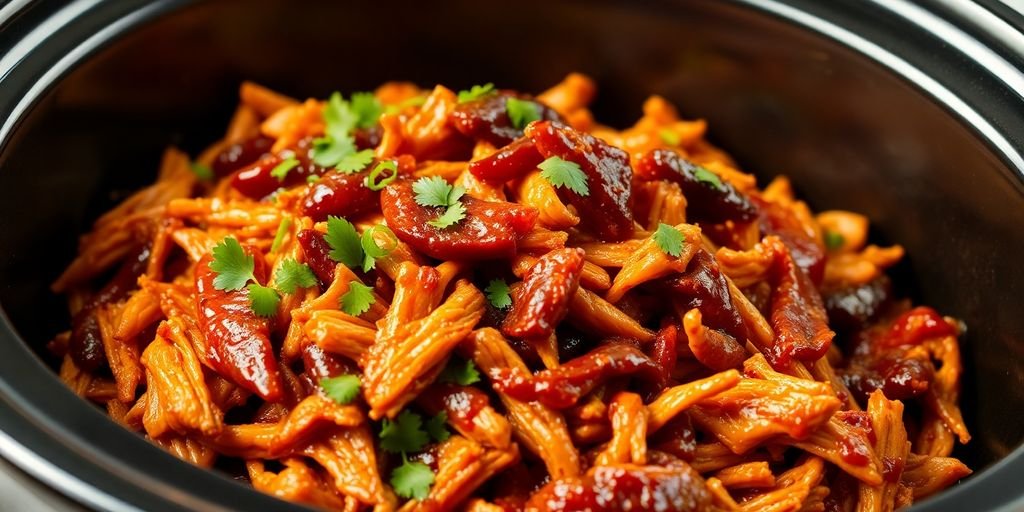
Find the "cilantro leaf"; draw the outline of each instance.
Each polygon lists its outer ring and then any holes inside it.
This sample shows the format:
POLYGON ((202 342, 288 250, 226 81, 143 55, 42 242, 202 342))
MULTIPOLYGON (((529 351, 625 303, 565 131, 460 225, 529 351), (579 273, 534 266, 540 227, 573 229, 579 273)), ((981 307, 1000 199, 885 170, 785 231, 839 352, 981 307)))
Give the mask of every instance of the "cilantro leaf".
POLYGON ((447 208, 445 212, 436 218, 428 222, 428 224, 436 228, 442 229, 447 228, 456 224, 460 221, 465 218, 466 210, 461 202, 456 202, 447 208))
POLYGON ((487 83, 483 85, 474 85, 468 90, 462 90, 458 92, 458 102, 463 103, 475 100, 491 94, 495 93, 495 88, 493 83, 487 83))
POLYGON ((263 286, 256 283, 250 283, 247 288, 249 295, 250 305, 254 313, 260 316, 268 317, 273 316, 277 313, 277 308, 281 298, 275 289, 263 286))
POLYGON ((841 248, 845 243, 845 239, 842 234, 832 230, 824 229, 823 234, 824 242, 827 249, 831 251, 841 248))
POLYGON ((336 170, 346 174, 352 174, 363 170, 371 163, 374 157, 374 152, 371 148, 346 155, 339 160, 335 166, 336 170))
POLYGON ((270 249, 270 252, 277 252, 291 228, 292 222, 291 217, 284 217, 279 225, 270 249))
POLYGON ((674 227, 664 223, 659 223, 657 230, 653 233, 652 238, 661 250, 668 255, 675 257, 680 257, 684 243, 684 236, 674 227))
POLYGON ((438 377, 438 381, 444 383, 452 383, 467 386, 480 381, 480 374, 472 360, 466 359, 466 360, 456 357, 452 357, 448 362, 442 372, 438 377))
POLYGON ((339 92, 334 92, 329 98, 322 115, 325 123, 325 131, 328 137, 338 138, 342 138, 346 136, 356 127, 359 122, 359 116, 352 108, 349 102, 345 101, 339 92))
POLYGON ((241 290, 249 280, 255 281, 254 270, 254 257, 245 253, 237 239, 233 237, 226 237, 223 241, 215 246, 212 250, 213 257, 209 264, 209 268, 217 273, 213 283, 216 290, 228 291, 241 290))
POLYGON ((352 94, 350 102, 350 107, 357 119, 356 124, 357 128, 369 129, 376 125, 380 116, 383 111, 383 107, 377 98, 370 92, 357 92, 352 94))
POLYGON ((281 162, 272 169, 270 173, 271 176, 276 178, 280 181, 283 182, 289 172, 294 168, 298 166, 300 162, 294 157, 289 157, 281 162))
POLYGON ((363 271, 366 272, 375 267, 375 259, 387 256, 398 246, 398 239, 391 229, 382 224, 378 224, 364 231, 360 241, 361 247, 365 256, 363 262, 363 271), (376 234, 382 233, 387 239, 386 245, 382 246, 378 245, 376 234))
POLYGON ((289 258, 282 261, 281 265, 275 275, 275 281, 276 287, 284 293, 293 294, 300 288, 306 288, 311 287, 317 284, 317 280, 311 269, 308 265, 300 263, 293 259, 289 258))
POLYGON ((379 436, 381 449, 391 453, 419 452, 429 441, 428 435, 422 428, 422 419, 418 414, 404 409, 394 421, 384 418, 379 436))
POLYGON ((197 178, 202 181, 210 181, 214 178, 214 174, 211 168, 204 164, 198 162, 194 162, 190 165, 190 169, 197 178))
POLYGON ((307 176, 306 181, 309 184, 315 183, 321 179, 321 176, 314 174, 307 176))
POLYGON ((429 467, 421 462, 411 462, 403 456, 403 464, 392 471, 391 477, 389 482, 399 496, 406 498, 421 500, 425 499, 429 494, 430 489, 435 479, 435 475, 429 467))
POLYGON ((439 414, 427 420, 424 426, 427 432, 432 439, 438 442, 442 442, 446 440, 450 437, 450 432, 446 429, 446 424, 448 417, 446 411, 441 411, 439 414))
POLYGON ((513 127, 518 130, 522 130, 529 123, 541 119, 541 106, 534 102, 527 100, 521 100, 514 97, 508 97, 506 101, 506 110, 513 127))
POLYGON ((464 193, 464 189, 455 194, 456 190, 462 187, 454 187, 445 180, 439 176, 430 176, 418 179, 412 186, 413 190, 416 194, 415 201, 422 206, 429 207, 429 206, 446 207, 451 205, 453 201, 458 200, 464 193), (452 195, 456 195, 453 200, 452 195))
POLYGON ((554 186, 567 188, 572 191, 581 196, 589 196, 589 191, 587 180, 587 176, 584 174, 579 165, 573 162, 564 160, 556 156, 552 156, 537 166, 541 169, 541 175, 554 186))
POLYGON ((392 160, 385 160, 378 163, 370 173, 364 180, 364 185, 371 190, 376 191, 381 190, 398 178, 397 164, 392 160), (391 172, 384 178, 379 180, 381 174, 387 171, 391 172))
POLYGON ((375 298, 372 292, 373 288, 362 284, 358 281, 354 280, 349 283, 349 290, 340 298, 340 304, 341 310, 347 314, 354 316, 358 316, 369 310, 371 305, 375 303, 375 298))
POLYGON ((495 279, 490 281, 484 291, 488 299, 493 306, 499 309, 503 309, 511 306, 512 302, 510 294, 510 289, 507 283, 501 279, 495 279))
POLYGON ((337 134, 315 139, 313 143, 312 158, 315 163, 320 166, 330 168, 342 162, 346 157, 351 155, 356 152, 356 148, 354 140, 350 135, 344 134, 337 134))
POLYGON ((698 166, 694 171, 694 176, 698 182, 704 183, 710 185, 714 188, 720 190, 724 190, 724 185, 721 180, 717 175, 703 167, 698 166))
POLYGON ((335 377, 321 379, 320 384, 327 396, 339 404, 343 405, 351 403, 355 399, 358 394, 361 384, 360 378, 356 375, 340 375, 335 377))
POLYGON ((354 226, 348 220, 334 216, 329 216, 327 222, 327 232, 323 237, 331 248, 329 256, 332 260, 342 263, 351 268, 358 268, 363 262, 363 255, 359 236, 354 226))
POLYGON ((666 128, 659 131, 659 136, 663 143, 669 146, 678 146, 681 142, 680 136, 674 131, 668 128, 666 128))

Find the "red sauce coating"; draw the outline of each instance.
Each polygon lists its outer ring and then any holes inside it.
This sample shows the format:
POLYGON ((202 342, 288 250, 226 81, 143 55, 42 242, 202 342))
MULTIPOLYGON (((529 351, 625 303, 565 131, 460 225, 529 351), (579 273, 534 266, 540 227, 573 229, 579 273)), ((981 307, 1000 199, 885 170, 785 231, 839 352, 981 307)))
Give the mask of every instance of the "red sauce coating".
POLYGON ((697 179, 697 174, 699 167, 673 151, 664 149, 655 149, 641 156, 637 161, 636 174, 637 178, 647 181, 660 180, 668 180, 679 184, 687 200, 687 216, 691 221, 718 224, 729 220, 743 223, 753 221, 757 215, 757 210, 745 195, 736 190, 730 183, 720 179, 722 186, 697 179))
POLYGON ((449 122, 462 134, 475 140, 484 140, 496 146, 503 146, 522 136, 523 132, 513 126, 506 107, 509 97, 532 102, 540 109, 541 119, 557 121, 561 120, 560 116, 553 110, 528 96, 509 91, 500 91, 499 93, 486 96, 479 99, 458 104, 449 115, 449 122))
POLYGON ((211 166, 217 178, 222 178, 243 167, 253 163, 269 153, 274 143, 274 139, 262 135, 258 135, 242 142, 230 145, 216 156, 211 166))
POLYGON ((521 138, 502 148, 485 158, 471 162, 467 168, 473 175, 482 180, 493 183, 501 183, 521 177, 535 169, 545 158, 538 152, 532 140, 525 138, 521 138))
MULTIPOLYGON (((301 201, 301 213, 318 222, 327 220, 328 216, 350 217, 380 210, 380 192, 369 189, 364 182, 378 162, 374 161, 363 171, 351 174, 336 172, 328 172, 320 179, 310 185, 301 201)), ((407 154, 395 160, 399 175, 410 175, 415 168, 415 160, 407 154)))
POLYGON ((867 283, 859 285, 851 285, 836 289, 826 289, 822 291, 823 297, 831 328, 841 331, 855 331, 861 329, 873 321, 888 303, 892 295, 891 281, 888 277, 883 275, 867 283))
POLYGON ((512 308, 503 323, 502 330, 507 336, 533 339, 547 338, 567 313, 569 302, 577 290, 584 262, 584 250, 577 248, 567 248, 552 251, 540 257, 525 275, 522 285, 514 293, 512 308))
POLYGON ((515 255, 518 239, 532 229, 538 214, 536 209, 512 203, 483 201, 464 195, 461 200, 466 209, 466 217, 456 225, 446 228, 436 228, 427 223, 444 213, 444 208, 425 207, 416 203, 411 182, 401 181, 388 186, 382 194, 382 210, 388 225, 399 239, 407 243, 417 250, 434 258, 445 260, 480 260, 510 258, 515 255))
POLYGON ((776 368, 786 366, 791 359, 811 361, 821 358, 829 348, 834 334, 829 328, 823 302, 812 282, 791 255, 791 251, 778 240, 774 240, 772 246, 775 256, 772 271, 773 290, 770 303, 770 323, 776 335, 773 346, 764 354, 776 368))
POLYGON ((683 512, 709 510, 711 497, 700 475, 686 464, 682 463, 671 467, 623 465, 596 467, 585 477, 560 479, 547 484, 531 497, 526 506, 527 511, 618 511, 622 510, 639 511, 668 511, 683 512))
MULTIPOLYGON (((212 284, 217 274, 208 266, 213 257, 209 253, 196 264, 195 282, 198 298, 198 320, 208 345, 208 358, 218 372, 269 402, 279 401, 282 397, 282 384, 270 339, 268 321, 256 315, 251 308, 247 289, 232 291, 217 290, 212 284)), ((247 253, 255 257, 255 275, 260 282, 265 282, 268 269, 260 251, 242 245, 247 253)))
POLYGON ((793 261, 809 276, 813 284, 820 284, 823 278, 826 254, 825 249, 821 242, 805 230, 803 225, 790 210, 778 204, 766 201, 754 195, 751 200, 757 207, 760 213, 760 227, 762 236, 775 235, 789 248, 793 261))
POLYGON ((673 324, 669 324, 658 331, 658 332, 650 347, 649 352, 650 357, 659 368, 661 372, 660 378, 658 384, 660 389, 667 386, 670 380, 676 364, 677 354, 677 343, 679 335, 679 329, 673 324))
POLYGON ((525 374, 517 369, 504 368, 496 369, 491 376, 494 388, 522 401, 538 401, 552 408, 561 409, 573 406, 578 399, 588 393, 600 384, 614 377, 633 375, 656 383, 661 378, 662 369, 638 348, 627 343, 613 343, 601 346, 580 357, 567 362, 556 368, 544 370, 533 375, 525 374))
POLYGON ((910 346, 918 345, 927 339, 957 335, 957 329, 945 321, 934 309, 924 306, 919 306, 900 315, 892 325, 888 333, 883 339, 883 346, 887 347, 910 346))
POLYGON ((320 232, 312 229, 304 229, 299 232, 297 236, 298 241, 303 251, 307 263, 317 278, 321 286, 325 287, 333 281, 336 268, 336 263, 329 258, 330 247, 320 232))
POLYGON ((417 397, 417 403, 426 409, 430 414, 435 415, 443 411, 447 414, 448 421, 461 431, 470 432, 476 430, 476 426, 473 422, 474 418, 489 404, 489 397, 482 391, 473 387, 454 384, 442 383, 431 386, 417 397))
POLYGON ((603 240, 612 241, 624 240, 633 235, 634 223, 631 207, 632 170, 629 164, 629 157, 625 152, 589 134, 578 131, 556 122, 541 121, 532 123, 526 127, 525 133, 532 140, 543 157, 548 158, 553 156, 576 163, 587 177, 589 192, 588 196, 582 196, 564 187, 557 188, 559 195, 578 210, 584 228, 603 240))
POLYGON ((746 339, 748 335, 746 327, 732 301, 727 281, 713 256, 705 250, 701 249, 694 255, 685 272, 664 279, 663 283, 673 298, 680 301, 686 310, 694 308, 700 309, 704 325, 716 329, 721 329, 737 339, 746 339))

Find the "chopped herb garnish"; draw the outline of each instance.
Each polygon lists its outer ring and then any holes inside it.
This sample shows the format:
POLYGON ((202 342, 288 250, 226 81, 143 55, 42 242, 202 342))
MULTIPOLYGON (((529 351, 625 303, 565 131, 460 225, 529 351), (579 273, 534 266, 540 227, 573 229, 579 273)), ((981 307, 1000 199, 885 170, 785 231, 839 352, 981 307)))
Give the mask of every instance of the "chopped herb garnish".
POLYGON ((238 241, 233 237, 226 237, 223 241, 215 246, 212 250, 213 257, 209 265, 210 269, 217 273, 213 283, 216 289, 224 291, 233 291, 242 289, 250 280, 256 281, 254 274, 255 263, 254 257, 245 253, 238 241))
POLYGON ((353 138, 348 135, 340 134, 336 136, 327 136, 315 139, 313 143, 312 159, 317 165, 328 168, 333 167, 339 163, 348 156, 356 152, 356 147, 353 138))
POLYGON ((512 305, 512 300, 510 294, 510 289, 507 283, 501 279, 495 279, 490 281, 484 291, 489 301, 495 308, 502 309, 506 308, 512 305))
POLYGON ((698 182, 705 183, 716 189, 721 190, 725 187, 719 176, 703 167, 697 166, 694 172, 694 176, 698 182))
POLYGON ((541 169, 541 175, 555 187, 563 187, 572 191, 581 196, 589 196, 589 191, 587 180, 587 176, 584 174, 579 165, 573 162, 564 160, 556 156, 552 156, 537 166, 541 169))
POLYGON ((506 101, 506 109, 510 120, 514 128, 521 130, 529 123, 541 119, 542 113, 540 105, 532 101, 526 100, 521 100, 514 97, 508 97, 506 101))
POLYGON ((421 462, 410 462, 403 453, 403 464, 393 470, 389 481, 396 494, 404 498, 422 500, 426 498, 435 479, 435 476, 430 467, 421 462))
POLYGON ((381 190, 394 181, 398 177, 397 164, 392 160, 385 160, 378 163, 370 173, 364 180, 364 185, 371 190, 376 191, 381 190), (385 177, 381 178, 381 174, 387 174, 385 177))
POLYGON ((360 238, 354 226, 346 219, 329 215, 327 222, 327 232, 324 238, 331 248, 329 256, 332 260, 342 263, 351 268, 359 268, 363 263, 363 255, 360 243, 360 238))
POLYGON ((290 217, 284 217, 280 223, 271 246, 270 252, 274 253, 278 251, 285 238, 289 232, 292 224, 292 221, 290 217))
POLYGON ((366 272, 375 267, 375 260, 386 256, 398 246, 398 239, 392 230, 384 225, 378 224, 364 231, 360 239, 360 245, 364 255, 362 271, 366 272), (379 245, 377 237, 378 232, 386 238, 386 242, 384 246, 379 245))
POLYGON ((357 92, 352 94, 350 105, 357 118, 356 128, 369 129, 376 125, 383 110, 381 103, 371 92, 357 92))
POLYGON ((299 165, 299 160, 294 157, 289 157, 281 162, 272 169, 270 173, 271 176, 276 178, 280 181, 283 182, 290 171, 299 165))
POLYGON ((480 381, 480 374, 472 360, 466 359, 464 360, 458 357, 451 357, 442 372, 438 377, 438 381, 444 383, 444 382, 457 384, 467 386, 480 381))
POLYGON ((259 316, 269 317, 276 314, 278 305, 280 301, 280 297, 277 291, 272 288, 263 286, 256 283, 250 283, 247 288, 249 295, 251 310, 259 316))
POLYGON ((461 202, 457 202, 445 209, 445 212, 436 218, 428 222, 429 225, 440 229, 444 229, 452 226, 456 224, 460 221, 465 218, 466 211, 465 208, 461 202))
POLYGON ((422 177, 413 184, 412 189, 416 194, 415 200, 419 205, 427 207, 446 207, 445 212, 427 223, 432 226, 441 229, 452 226, 465 218, 466 211, 464 205, 459 201, 465 192, 464 188, 452 185, 439 176, 422 177))
POLYGON ((314 175, 311 175, 307 176, 306 181, 307 183, 311 184, 316 182, 320 180, 321 176, 313 174, 314 175))
POLYGON ((474 85, 468 90, 462 90, 458 92, 458 102, 461 103, 472 101, 483 97, 495 93, 495 88, 493 83, 489 83, 482 85, 474 85))
POLYGON ((349 154, 345 156, 337 163, 335 167, 337 171, 347 174, 351 174, 362 171, 373 161, 374 153, 371 149, 364 150, 349 154))
POLYGON ((659 223, 657 230, 653 233, 652 238, 661 250, 666 254, 675 257, 679 257, 682 252, 684 241, 684 236, 674 227, 664 223, 659 223))
POLYGON ((280 266, 275 275, 275 284, 278 289, 284 293, 293 294, 300 288, 306 288, 311 287, 317 284, 317 279, 309 266, 305 264, 299 263, 293 259, 289 258, 282 261, 280 266))
POLYGON ((825 229, 823 232, 824 242, 828 250, 833 251, 839 249, 845 245, 845 239, 842 234, 831 230, 825 229))
POLYGON ((448 418, 446 411, 442 411, 427 421, 424 426, 429 435, 434 441, 441 442, 445 441, 450 437, 450 433, 445 426, 448 418))
POLYGON ((660 139, 668 146, 677 146, 681 143, 681 139, 679 135, 674 131, 670 129, 667 128, 660 130, 659 135, 660 139))
POLYGON ((354 316, 358 316, 368 311, 371 305, 375 303, 375 298, 373 294, 373 288, 365 285, 358 281, 354 280, 349 283, 349 289, 340 299, 340 309, 347 314, 354 316))
POLYGON ((418 414, 404 409, 394 421, 384 418, 379 436, 381 449, 390 453, 416 452, 424 448, 429 441, 429 437, 422 427, 422 419, 418 414))
POLYGON ((360 378, 355 375, 342 375, 332 378, 325 378, 320 381, 320 385, 328 397, 339 404, 343 405, 351 403, 357 397, 361 384, 360 378))
POLYGON ((190 169, 197 178, 202 181, 210 181, 214 178, 214 174, 211 168, 204 164, 198 162, 194 162, 190 164, 190 169))

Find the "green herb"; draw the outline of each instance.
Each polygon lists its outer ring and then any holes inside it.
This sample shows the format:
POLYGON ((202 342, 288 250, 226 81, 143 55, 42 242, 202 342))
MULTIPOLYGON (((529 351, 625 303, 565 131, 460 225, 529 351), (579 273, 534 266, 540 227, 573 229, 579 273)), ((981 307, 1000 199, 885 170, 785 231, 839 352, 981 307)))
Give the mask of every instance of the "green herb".
POLYGON ((249 280, 256 281, 254 274, 254 257, 245 253, 238 241, 233 237, 227 237, 212 249, 213 258, 209 264, 209 268, 217 273, 213 283, 216 290, 229 291, 241 290, 249 280))
POLYGON ((446 440, 450 437, 450 432, 446 429, 446 424, 448 416, 445 411, 441 411, 439 414, 429 419, 424 425, 427 432, 432 439, 438 442, 442 442, 446 440))
POLYGON ((501 279, 495 279, 490 281, 484 291, 488 299, 493 306, 499 309, 503 309, 512 305, 509 287, 505 281, 501 279))
POLYGON ((397 114, 410 107, 421 107, 426 101, 426 96, 415 96, 402 101, 395 105, 390 105, 386 107, 385 111, 390 114, 397 114))
POLYGON ((714 188, 720 190, 724 190, 724 185, 719 177, 719 176, 703 167, 698 166, 694 171, 694 176, 698 182, 704 183, 710 185, 714 188))
POLYGON ((403 464, 393 470, 390 480, 391 485, 400 497, 421 500, 425 499, 429 494, 430 489, 435 479, 435 475, 427 465, 420 462, 410 462, 403 453, 403 464))
POLYGON ((376 191, 381 190, 394 181, 398 177, 397 164, 392 160, 385 160, 378 163, 370 173, 364 180, 364 185, 371 190, 376 191), (383 178, 379 178, 383 174, 390 170, 390 174, 383 178))
POLYGON ((684 238, 683 234, 672 226, 660 222, 657 230, 653 233, 652 238, 661 250, 668 255, 675 257, 679 257, 681 255, 684 243, 684 238))
POLYGON ((331 249, 329 256, 332 260, 342 263, 351 268, 359 268, 363 262, 363 255, 360 243, 360 238, 354 226, 348 220, 330 215, 327 222, 327 232, 324 237, 331 249))
POLYGON ((317 165, 329 168, 335 166, 348 156, 356 152, 356 148, 353 137, 342 134, 340 135, 318 138, 313 141, 312 159, 317 165))
POLYGON ((395 421, 384 418, 379 436, 381 449, 391 453, 419 452, 429 441, 428 433, 422 429, 422 419, 418 414, 405 410, 399 414, 395 421))
POLYGON ((441 229, 447 228, 456 224, 460 221, 465 218, 466 211, 465 208, 461 202, 457 202, 447 208, 445 212, 436 218, 427 222, 431 226, 441 229))
POLYGON ((363 170, 373 161, 374 152, 371 148, 364 150, 349 154, 341 158, 335 167, 337 171, 347 174, 353 174, 363 170))
POLYGON ((198 162, 194 162, 190 164, 190 169, 197 178, 202 181, 210 181, 214 178, 214 174, 211 168, 204 164, 198 162))
POLYGON ((306 177, 306 182, 310 184, 314 183, 320 180, 321 176, 317 175, 313 174, 315 175, 310 175, 306 177))
POLYGON ((323 389, 329 398, 340 404, 344 405, 352 402, 358 394, 361 384, 360 378, 355 375, 341 375, 333 378, 325 378, 320 381, 320 385, 323 389))
POLYGON ((367 286, 356 280, 352 280, 349 284, 349 290, 340 298, 340 304, 341 310, 347 314, 354 316, 358 316, 369 310, 371 305, 375 303, 375 298, 373 294, 373 288, 367 286))
POLYGON ((360 243, 364 255, 363 262, 363 271, 366 272, 375 267, 375 259, 384 257, 391 253, 398 245, 398 239, 391 229, 384 225, 378 224, 366 230, 361 236, 360 243), (386 239, 386 245, 382 246, 378 244, 376 234, 381 233, 386 239))
POLYGON ((278 179, 278 181, 283 182, 289 172, 293 169, 298 166, 300 162, 294 157, 289 157, 277 165, 271 170, 270 175, 278 179))
POLYGON ((300 263, 293 259, 289 258, 282 261, 280 266, 275 275, 275 283, 277 288, 284 293, 293 294, 300 288, 306 288, 311 287, 317 284, 316 277, 308 265, 300 263))
POLYGON ((276 315, 278 305, 280 301, 280 297, 276 290, 272 288, 263 286, 256 283, 250 283, 247 288, 249 295, 250 305, 253 312, 260 316, 268 317, 276 315))
POLYGON ((271 253, 277 252, 291 228, 292 222, 291 217, 284 217, 280 223, 271 246, 270 251, 271 253))
POLYGON ((579 165, 573 162, 564 160, 556 156, 552 156, 547 159, 538 166, 541 170, 541 175, 554 186, 567 188, 572 191, 581 196, 589 196, 589 191, 587 180, 587 176, 584 174, 579 165))
POLYGON ((521 130, 529 123, 541 119, 542 113, 540 105, 532 101, 518 99, 514 97, 508 97, 506 101, 506 107, 509 118, 514 128, 521 130))
POLYGON ((458 92, 458 102, 463 103, 475 100, 491 94, 495 93, 494 83, 488 83, 483 85, 474 85, 468 90, 462 90, 458 92))
POLYGON ((328 137, 340 138, 349 135, 352 130, 356 127, 360 120, 358 114, 352 109, 350 104, 343 97, 339 92, 334 92, 329 98, 322 115, 325 123, 325 132, 328 137))
POLYGON ((666 128, 660 131, 659 134, 660 139, 668 146, 678 146, 681 142, 680 136, 674 131, 670 129, 666 128))
POLYGON ((444 382, 457 384, 467 386, 480 381, 480 374, 472 360, 466 359, 466 360, 456 357, 451 357, 442 372, 438 377, 438 381, 444 383, 444 382))
POLYGON ((839 249, 845 245, 845 239, 841 233, 827 229, 823 231, 824 242, 828 250, 833 251, 839 249))
POLYGON ((350 105, 357 118, 356 127, 364 129, 369 129, 376 125, 383 111, 383 107, 377 98, 370 92, 357 92, 352 94, 350 105))

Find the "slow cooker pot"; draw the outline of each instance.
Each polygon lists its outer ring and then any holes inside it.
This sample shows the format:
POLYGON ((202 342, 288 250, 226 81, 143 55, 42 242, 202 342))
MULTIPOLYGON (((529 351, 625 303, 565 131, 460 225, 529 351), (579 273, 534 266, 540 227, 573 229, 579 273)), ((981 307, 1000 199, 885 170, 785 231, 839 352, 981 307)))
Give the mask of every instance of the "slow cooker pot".
POLYGON ((363 90, 393 78, 463 87, 486 81, 521 90, 540 90, 573 69, 592 75, 601 87, 595 113, 622 126, 636 117, 643 97, 657 92, 681 107, 686 116, 707 118, 713 139, 763 180, 785 172, 813 207, 843 208, 868 214, 879 240, 903 243, 909 256, 897 273, 897 283, 917 300, 963 319, 970 329, 962 340, 966 367, 962 405, 975 440, 957 452, 977 473, 914 510, 1021 510, 1024 424, 1024 275, 1019 268, 1024 248, 1024 17, 1008 2, 971 3, 943 0, 915 4, 902 0, 819 1, 803 0, 520 1, 516 3, 315 1, 308 2, 223 0, 199 3, 168 0, 12 1, 0 10, 0 239, 0 455, 46 484, 88 506, 103 510, 284 510, 296 507, 263 495, 217 473, 191 467, 114 424, 101 411, 74 396, 57 379, 42 345, 67 324, 64 304, 47 287, 73 255, 77 235, 124 194, 152 180, 162 148, 172 143, 193 153, 216 136, 234 108, 238 83, 247 78, 299 97, 323 97, 335 90, 363 90))

